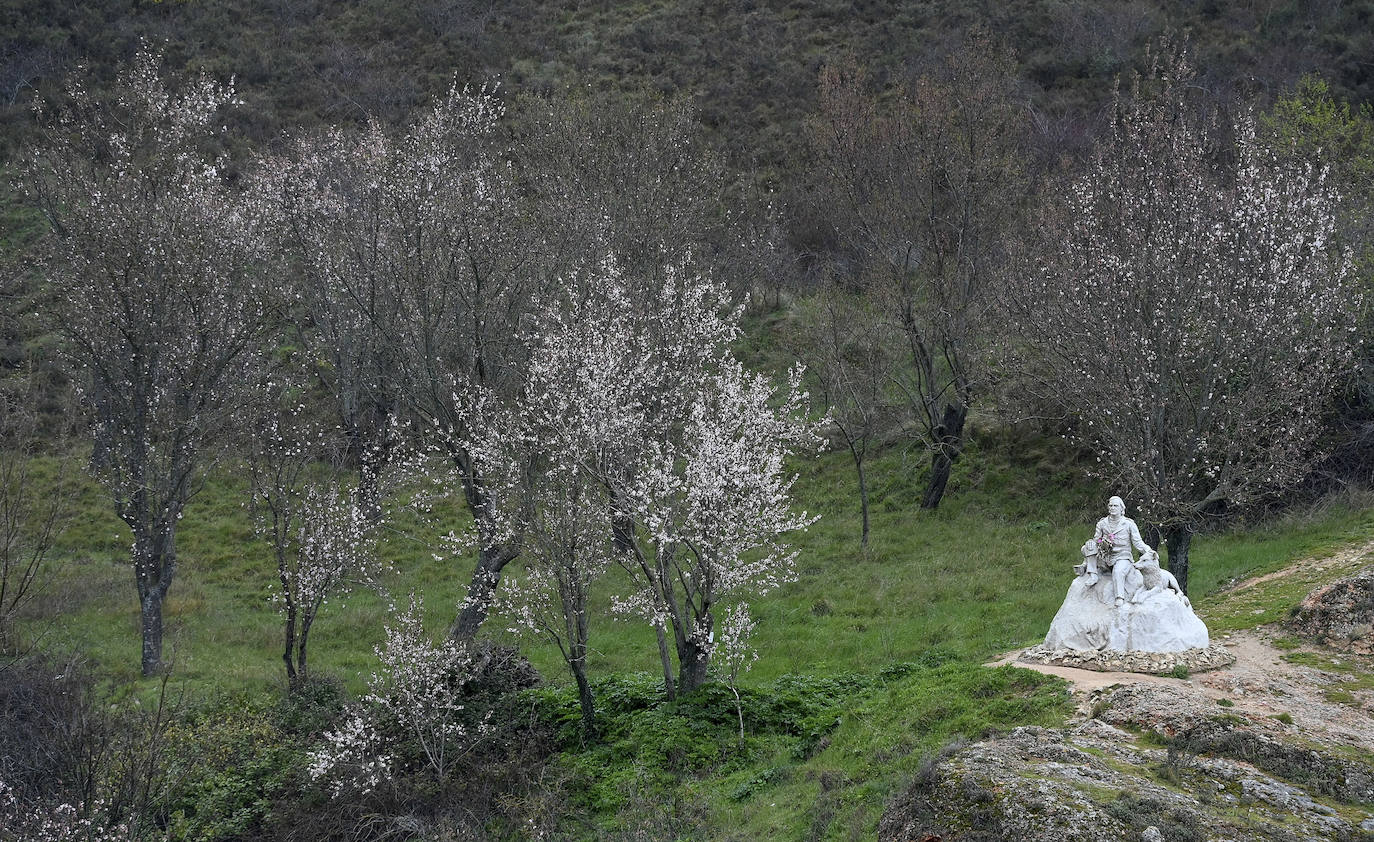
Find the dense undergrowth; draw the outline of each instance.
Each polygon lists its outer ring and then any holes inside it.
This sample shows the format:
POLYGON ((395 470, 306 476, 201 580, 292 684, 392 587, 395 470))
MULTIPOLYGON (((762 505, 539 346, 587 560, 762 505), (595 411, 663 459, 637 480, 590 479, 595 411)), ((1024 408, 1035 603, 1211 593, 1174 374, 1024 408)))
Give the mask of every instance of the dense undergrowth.
MULTIPOLYGON (((72 696, 63 676, 78 676, 84 705, 107 712, 85 723, 114 747, 104 755, 111 781, 143 774, 145 829, 157 838, 535 838, 871 838, 884 805, 945 744, 1018 724, 1057 724, 1069 710, 1063 684, 1023 670, 979 666, 1000 652, 1037 641, 1060 603, 1080 544, 1105 496, 1059 438, 980 427, 956 469, 954 491, 936 513, 917 509, 925 455, 893 442, 873 464, 874 540, 860 548, 852 469, 841 453, 797 464, 799 505, 822 516, 798 541, 799 579, 754 606, 760 661, 740 680, 741 706, 722 682, 671 703, 664 700, 651 630, 611 618, 604 592, 591 630, 599 735, 590 741, 580 729, 577 698, 555 649, 536 640, 509 636, 499 615, 488 622, 488 636, 517 645, 544 678, 535 690, 492 689, 493 730, 464 762, 462 773, 438 783, 403 761, 387 787, 362 799, 332 800, 306 773, 322 735, 365 689, 389 601, 412 589, 423 595, 437 637, 457 604, 469 570, 458 560, 434 557, 429 534, 462 518, 457 510, 393 525, 383 550, 397 571, 382 594, 362 590, 327 608, 313 634, 315 680, 288 695, 280 659, 280 621, 268 599, 274 568, 243 507, 244 488, 230 465, 219 469, 188 511, 180 540, 183 564, 168 604, 173 672, 167 683, 137 677, 137 608, 126 565, 127 537, 84 472, 47 460, 45 482, 75 494, 76 515, 57 549, 55 575, 24 617, 25 638, 52 658, 20 674, 72 696), (301 836, 307 824, 324 836, 301 836)), ((1192 593, 1202 615, 1230 628, 1276 619, 1295 597, 1286 591, 1265 592, 1265 611, 1236 613, 1225 589, 1235 581, 1354 543, 1374 525, 1374 507, 1360 494, 1347 494, 1196 541, 1192 593)))

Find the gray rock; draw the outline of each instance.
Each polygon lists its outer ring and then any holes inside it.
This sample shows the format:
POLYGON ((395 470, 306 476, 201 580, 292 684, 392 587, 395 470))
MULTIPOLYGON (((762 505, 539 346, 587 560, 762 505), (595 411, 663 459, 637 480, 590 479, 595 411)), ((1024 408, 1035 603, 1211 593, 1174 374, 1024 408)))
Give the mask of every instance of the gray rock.
POLYGON ((1235 657, 1222 645, 1214 643, 1203 649, 1189 649, 1177 652, 1157 652, 1100 650, 1052 649, 1043 644, 1023 651, 1017 658, 1017 662, 1050 664, 1103 672, 1133 672, 1157 675, 1170 672, 1181 666, 1193 674, 1222 668, 1235 663, 1235 657))
POLYGON ((1360 654, 1374 654, 1374 566, 1370 566, 1351 576, 1317 588, 1308 594, 1289 623, 1294 631, 1332 647, 1360 654))
POLYGON ((1114 842, 1131 839, 1163 841, 1172 838, 1308 840, 1331 842, 1348 839, 1355 828, 1318 799, 1328 794, 1358 802, 1345 761, 1306 745, 1288 745, 1257 729, 1270 724, 1219 711, 1212 701, 1188 685, 1150 684, 1114 688, 1097 697, 1101 718, 1082 722, 1066 730, 1026 727, 958 749, 891 803, 881 819, 878 838, 884 842, 916 842, 936 837, 948 842, 1015 838, 1019 842, 1114 842), (1167 749, 1137 736, 1144 729, 1167 737, 1176 745, 1167 749), (1245 803, 1246 826, 1236 826, 1234 807, 1245 803))

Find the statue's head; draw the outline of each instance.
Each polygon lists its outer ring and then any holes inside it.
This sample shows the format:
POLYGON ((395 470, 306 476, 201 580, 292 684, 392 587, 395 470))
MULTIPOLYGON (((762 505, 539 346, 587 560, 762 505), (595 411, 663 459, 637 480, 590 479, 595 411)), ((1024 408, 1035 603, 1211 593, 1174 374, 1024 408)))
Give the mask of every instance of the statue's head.
POLYGON ((1124 502, 1119 496, 1112 496, 1109 500, 1107 506, 1107 510, 1110 515, 1124 515, 1126 508, 1124 502))
POLYGON ((1159 557, 1156 551, 1151 550, 1144 552, 1134 564, 1137 569, 1151 569, 1149 568, 1160 569, 1160 564, 1159 557))

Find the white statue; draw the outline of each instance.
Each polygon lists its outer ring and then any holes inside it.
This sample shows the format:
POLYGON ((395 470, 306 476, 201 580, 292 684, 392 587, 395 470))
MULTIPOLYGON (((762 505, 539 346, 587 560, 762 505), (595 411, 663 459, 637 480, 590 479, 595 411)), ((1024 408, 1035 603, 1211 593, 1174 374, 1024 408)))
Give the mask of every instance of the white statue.
POLYGON ((1158 554, 1144 542, 1134 521, 1126 517, 1123 499, 1114 495, 1108 502, 1108 514, 1097 522, 1093 538, 1081 547, 1082 562, 1074 566, 1075 578, 1058 613, 1051 624, 1044 645, 1050 649, 1178 652, 1193 648, 1206 648, 1210 643, 1206 626, 1197 618, 1173 575, 1160 567, 1158 554), (1140 560, 1135 560, 1132 549, 1140 551, 1140 560))
POLYGON ((1157 554, 1144 541, 1135 522, 1125 516, 1125 503, 1119 496, 1112 496, 1107 503, 1108 514, 1096 523, 1094 542, 1099 546, 1098 567, 1111 568, 1116 594, 1115 603, 1118 607, 1127 601, 1138 602, 1138 595, 1143 582, 1134 565, 1132 546, 1144 555, 1155 555, 1157 567, 1157 554))
POLYGON ((1138 592, 1139 598, 1132 601, 1142 602, 1154 595, 1166 591, 1171 591, 1176 599, 1180 600, 1186 606, 1191 608, 1191 602, 1184 593, 1175 576, 1170 572, 1160 567, 1157 552, 1152 551, 1143 555, 1134 565, 1141 573, 1143 581, 1143 590, 1138 592))

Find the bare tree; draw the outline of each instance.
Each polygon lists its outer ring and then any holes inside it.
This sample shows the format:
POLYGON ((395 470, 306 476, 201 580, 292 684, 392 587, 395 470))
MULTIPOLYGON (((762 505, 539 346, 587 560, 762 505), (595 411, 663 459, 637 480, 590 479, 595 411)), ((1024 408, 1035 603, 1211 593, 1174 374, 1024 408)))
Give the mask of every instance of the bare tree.
POLYGON ((870 503, 866 463, 871 449, 898 423, 898 405, 891 392, 900 343, 893 325, 874 312, 871 300, 847 292, 832 282, 808 302, 801 323, 791 341, 799 358, 805 365, 813 395, 850 455, 857 475, 861 512, 861 545, 868 545, 870 529, 870 503))
POLYGON ((1116 97, 1112 131, 1097 150, 1087 171, 1067 186, 1044 215, 1044 253, 1019 290, 1017 317, 1023 349, 1030 355, 1044 392, 1076 420, 1075 435, 1102 455, 1105 476, 1134 501, 1167 541, 1169 568, 1186 589, 1191 535, 1205 519, 1226 514, 1300 478, 1308 471, 1324 408, 1352 354, 1360 295, 1351 282, 1350 254, 1334 239, 1340 201, 1323 168, 1280 158, 1256 141, 1251 120, 1202 119, 1190 95, 1191 69, 1183 49, 1164 44, 1147 76, 1116 97))
POLYGON ((293 271, 285 276, 298 279, 288 292, 299 304, 294 322, 302 343, 317 362, 312 371, 334 401, 335 412, 346 439, 345 457, 358 473, 357 492, 361 509, 375 517, 380 511, 377 481, 397 446, 388 435, 400 402, 396 360, 388 336, 398 331, 399 314, 388 250, 392 233, 384 229, 390 209, 378 177, 377 148, 367 141, 384 133, 373 123, 363 136, 338 130, 297 139, 288 154, 261 159, 251 188, 265 207, 272 209, 274 246, 293 271))
POLYGON ((40 477, 38 470, 43 442, 39 428, 40 417, 35 408, 37 396, 31 377, 20 373, 0 380, 0 439, 5 443, 0 449, 0 656, 23 651, 14 633, 14 626, 22 609, 49 583, 54 567, 52 549, 71 513, 70 494, 61 487, 66 462, 60 439, 52 459, 58 466, 55 486, 40 477))
POLYGON ((209 447, 219 439, 246 380, 241 374, 261 334, 264 279, 260 275, 263 237, 249 208, 221 179, 222 162, 205 154, 221 137, 220 111, 234 101, 233 90, 202 77, 170 90, 160 76, 160 57, 144 49, 120 75, 113 103, 96 103, 77 82, 69 90, 71 104, 48 122, 46 146, 27 160, 27 182, 53 229, 42 267, 61 295, 61 325, 69 352, 84 383, 99 459, 97 469, 121 517, 134 533, 131 560, 141 608, 142 670, 146 676, 162 670, 162 606, 177 568, 176 529, 186 503, 196 491, 209 447))
POLYGON ((812 136, 820 180, 819 199, 830 212, 848 254, 858 257, 857 278, 899 332, 906 363, 894 376, 894 385, 904 394, 917 435, 931 451, 930 475, 921 507, 935 509, 943 498, 953 464, 964 448, 964 430, 970 408, 979 397, 987 377, 982 361, 994 323, 988 318, 991 291, 1002 277, 1004 246, 1025 195, 1021 150, 1024 121, 1017 97, 1015 67, 1011 55, 984 34, 974 33, 947 61, 939 76, 923 76, 888 105, 867 91, 863 74, 853 66, 827 66, 821 77, 821 114, 812 136))
POLYGON ((746 219, 737 196, 742 191, 724 167, 720 151, 708 141, 689 102, 590 94, 574 98, 524 100, 516 129, 520 137, 514 150, 531 192, 541 238, 551 266, 594 270, 608 253, 614 254, 627 282, 643 284, 645 293, 686 261, 704 272, 717 272, 739 298, 761 282, 770 255, 760 233, 749 228, 757 219, 746 219))

